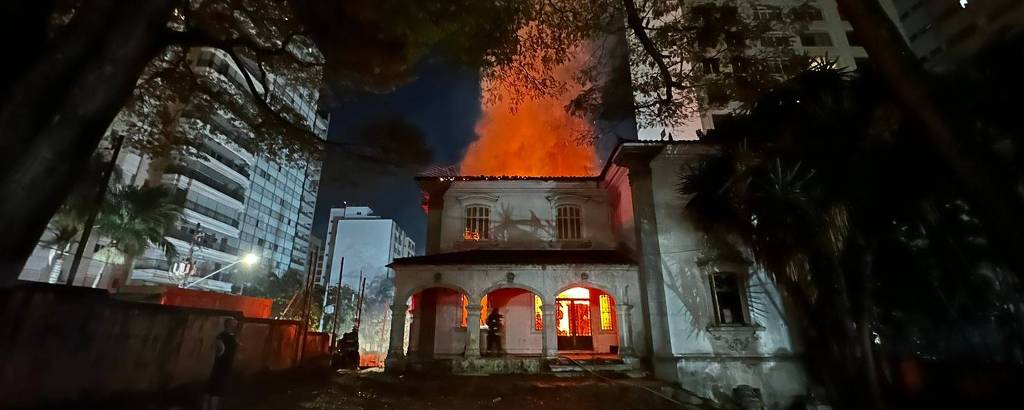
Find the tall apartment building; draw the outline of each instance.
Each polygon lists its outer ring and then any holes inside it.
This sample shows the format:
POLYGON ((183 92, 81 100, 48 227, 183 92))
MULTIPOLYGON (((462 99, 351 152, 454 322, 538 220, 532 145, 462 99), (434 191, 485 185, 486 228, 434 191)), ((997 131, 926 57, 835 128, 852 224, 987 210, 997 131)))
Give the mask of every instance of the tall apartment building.
POLYGON ((1018 0, 893 0, 908 43, 916 56, 929 68, 940 69, 968 58, 990 41, 1008 31, 1024 24, 1024 1, 1018 0))
MULTIPOLYGON (((806 29, 799 33, 775 33, 771 35, 773 48, 780 45, 790 47, 798 54, 802 54, 812 58, 824 58, 835 60, 839 66, 855 69, 868 63, 868 55, 861 45, 855 32, 835 0, 756 0, 748 2, 742 2, 739 11, 741 17, 753 21, 761 21, 779 18, 786 9, 805 5, 813 8, 804 15, 809 18, 806 29)), ((696 139, 698 131, 704 131, 714 128, 715 120, 730 114, 738 105, 734 103, 727 104, 722 108, 707 111, 695 116, 684 124, 667 130, 674 135, 676 139, 696 139)), ((664 127, 641 128, 638 132, 639 139, 658 140, 664 127)), ((895 22, 896 10, 890 0, 869 0, 879 2, 895 22)), ((782 76, 787 74, 781 61, 775 74, 782 76)), ((714 65, 724 70, 731 70, 727 61, 714 65)))
POLYGON ((325 251, 323 240, 315 235, 311 235, 306 269, 309 274, 314 285, 323 285, 323 270, 325 251))
MULTIPOLYGON (((178 189, 184 199, 183 219, 179 227, 166 237, 178 251, 179 259, 168 262, 159 250, 151 249, 137 263, 131 277, 132 284, 181 284, 184 275, 190 273, 191 281, 237 261, 247 253, 259 255, 259 265, 244 272, 250 275, 282 274, 290 269, 305 273, 321 164, 315 163, 285 165, 277 164, 244 148, 239 142, 252 137, 216 112, 210 111, 199 117, 182 118, 179 132, 206 131, 196 158, 180 155, 173 158, 162 172, 161 182, 178 189)), ((242 70, 221 50, 200 48, 191 50, 188 59, 196 74, 225 82, 244 93, 250 93, 244 75, 256 77, 253 70, 242 70)), ((326 138, 328 119, 326 113, 318 109, 317 96, 296 92, 280 82, 273 82, 272 95, 305 117, 307 129, 321 138, 326 138)), ((120 157, 119 162, 128 183, 140 183, 152 174, 150 158, 130 151, 120 157)), ((234 272, 226 271, 223 275, 198 283, 197 288, 230 293, 233 285, 224 278, 234 272)))
POLYGON ((415 252, 415 243, 395 221, 374 215, 371 208, 364 206, 349 206, 331 209, 326 242, 323 273, 328 292, 335 291, 340 278, 342 286, 338 331, 343 332, 350 330, 354 324, 357 297, 360 287, 360 277, 365 278, 365 291, 359 335, 360 347, 363 364, 369 366, 382 365, 387 348, 387 340, 390 330, 390 307, 394 290, 394 271, 388 266, 394 259, 413 256, 415 252))

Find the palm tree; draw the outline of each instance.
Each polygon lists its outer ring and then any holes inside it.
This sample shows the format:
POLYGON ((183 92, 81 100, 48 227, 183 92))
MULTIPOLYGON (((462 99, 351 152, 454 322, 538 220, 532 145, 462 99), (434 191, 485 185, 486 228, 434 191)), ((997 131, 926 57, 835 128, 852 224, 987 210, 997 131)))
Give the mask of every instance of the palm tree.
MULTIPOLYGON (((884 405, 875 367, 875 352, 899 344, 913 345, 922 333, 912 329, 936 329, 936 315, 944 325, 961 324, 960 335, 945 330, 950 338, 965 338, 962 330, 993 317, 1008 305, 991 290, 1015 286, 1011 280, 1000 284, 993 274, 981 272, 997 251, 962 188, 948 183, 951 174, 937 158, 921 154, 918 142, 926 130, 914 117, 897 109, 871 74, 856 76, 825 63, 814 67, 758 100, 746 114, 724 123, 706 138, 717 145, 717 151, 684 170, 679 192, 688 198, 685 214, 708 236, 710 245, 727 247, 739 242, 776 281, 806 342, 812 375, 829 388, 835 404, 878 408, 884 405)), ((903 351, 922 351, 916 346, 903 351)))
POLYGON ((81 212, 73 207, 63 206, 50 222, 49 230, 51 236, 42 240, 41 243, 45 246, 53 248, 56 253, 50 261, 46 268, 50 273, 47 283, 56 283, 59 279, 60 273, 63 267, 63 261, 65 256, 69 254, 71 248, 77 241, 83 224, 85 219, 81 212))
MULTIPOLYGON (((63 267, 64 258, 71 252, 73 245, 77 244, 89 214, 94 207, 96 192, 101 185, 109 182, 103 180, 104 170, 109 168, 109 163, 100 155, 94 155, 90 162, 84 178, 74 189, 69 197, 50 221, 48 228, 49 236, 40 241, 42 245, 53 248, 56 252, 46 268, 50 271, 47 283, 57 283, 63 267)), ((120 171, 115 166, 111 171, 110 180, 116 181, 120 179, 120 171)))
POLYGON ((170 261, 177 255, 175 248, 163 235, 170 230, 174 229, 180 218, 182 206, 171 189, 161 186, 125 186, 114 189, 97 219, 96 231, 110 242, 97 253, 97 257, 105 261, 104 266, 93 282, 93 287, 97 286, 105 268, 110 263, 121 264, 124 268, 125 273, 120 282, 127 283, 135 259, 141 256, 149 247, 159 247, 170 261))

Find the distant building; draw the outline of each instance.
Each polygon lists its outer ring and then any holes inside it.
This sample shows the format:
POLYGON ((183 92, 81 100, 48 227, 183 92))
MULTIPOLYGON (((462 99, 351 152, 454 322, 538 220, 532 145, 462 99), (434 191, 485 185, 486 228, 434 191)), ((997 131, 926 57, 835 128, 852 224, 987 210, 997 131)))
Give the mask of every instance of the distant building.
POLYGON ((939 69, 959 62, 971 56, 989 42, 1010 30, 1024 24, 1024 1, 1018 0, 893 0, 910 47, 914 53, 927 67, 939 69))
POLYGON ((381 365, 387 348, 387 338, 390 331, 390 306, 394 290, 394 271, 388 266, 394 259, 413 256, 415 252, 415 243, 395 221, 374 215, 371 208, 364 206, 349 206, 331 209, 326 243, 322 281, 327 285, 329 291, 336 286, 340 278, 342 285, 342 298, 338 331, 343 332, 350 330, 354 324, 357 298, 360 286, 360 277, 365 278, 365 292, 359 336, 361 354, 364 365, 381 365))
MULTIPOLYGON (((161 250, 152 248, 136 259, 128 280, 130 285, 178 285, 198 279, 235 262, 249 252, 260 256, 259 265, 246 272, 251 275, 283 274, 290 269, 305 273, 321 166, 318 162, 279 165, 245 148, 243 142, 253 137, 249 132, 234 125, 218 111, 201 111, 200 115, 190 114, 179 118, 177 131, 197 141, 194 155, 176 154, 157 160, 143 153, 126 148, 117 159, 122 184, 133 185, 160 183, 175 190, 183 204, 182 218, 178 226, 166 234, 166 239, 176 248, 178 257, 169 261, 161 250)), ((262 92, 259 69, 239 67, 224 51, 208 48, 195 48, 188 51, 188 61, 195 75, 250 95, 245 76, 251 77, 262 92)), ((304 92, 279 81, 270 81, 271 95, 283 105, 303 116, 307 130, 323 140, 327 137, 328 114, 319 108, 317 92, 304 92)), ((71 257, 60 257, 59 250, 39 245, 20 276, 25 280, 58 282, 67 276, 71 257)), ((111 282, 113 275, 103 273, 100 281, 93 280, 101 270, 110 271, 102 259, 92 255, 107 242, 93 235, 75 283, 86 287, 95 282, 99 288, 118 287, 125 284, 111 282)), ((219 292, 231 292, 233 268, 197 284, 194 288, 219 292)))
MULTIPOLYGON (((196 266, 193 276, 201 276, 234 262, 247 253, 254 253, 260 257, 259 267, 251 268, 252 275, 282 274, 291 269, 305 274, 310 234, 321 165, 315 161, 299 165, 280 165, 246 149, 238 142, 252 137, 216 112, 204 116, 182 119, 181 133, 189 129, 210 130, 200 148, 199 159, 176 157, 163 172, 162 182, 179 189, 185 197, 184 220, 178 230, 169 234, 168 239, 175 245, 182 260, 166 261, 158 250, 150 249, 132 274, 133 284, 158 284, 180 280, 180 267, 191 252, 196 266)), ((244 76, 259 77, 250 67, 241 68, 220 50, 200 48, 190 51, 189 60, 196 74, 224 82, 244 93, 250 93, 244 76)), ((305 117, 308 130, 321 138, 326 138, 328 120, 326 112, 318 109, 317 93, 302 93, 282 83, 272 82, 273 93, 281 102, 305 117)), ((217 291, 231 291, 232 285, 227 279, 233 271, 200 283, 196 287, 217 291)), ((135 160, 139 155, 131 153, 122 157, 120 163, 150 163, 149 159, 135 160)), ((129 176, 136 182, 141 178, 137 173, 129 176)), ((147 170, 143 177, 154 172, 147 170)))
POLYGON ((323 273, 325 250, 323 240, 314 235, 311 235, 307 261, 307 270, 311 275, 311 279, 315 285, 323 285, 323 273))
MULTIPOLYGON (((770 21, 777 18, 781 18, 784 12, 798 6, 809 7, 811 11, 804 14, 810 19, 804 31, 797 33, 778 32, 770 35, 773 43, 769 47, 791 47, 795 53, 813 58, 824 58, 835 60, 839 66, 854 69, 868 64, 868 56, 861 44, 852 26, 835 0, 757 0, 743 3, 739 10, 740 17, 752 21, 770 21)), ((715 122, 730 115, 734 109, 738 107, 738 103, 730 103, 719 109, 708 110, 676 127, 656 127, 642 128, 638 130, 639 140, 657 140, 662 138, 662 130, 672 134, 674 139, 696 139, 698 131, 702 132, 715 128, 715 122)), ((711 65, 715 71, 732 72, 733 68, 730 62, 715 58, 708 58, 700 63, 706 66, 711 65)), ((781 78, 791 74, 784 61, 770 61, 773 73, 781 78)), ((896 12, 891 0, 877 0, 895 22, 896 12)), ((705 95, 710 99, 715 90, 704 90, 705 95)), ((688 0, 683 3, 694 3, 696 0, 688 0)))

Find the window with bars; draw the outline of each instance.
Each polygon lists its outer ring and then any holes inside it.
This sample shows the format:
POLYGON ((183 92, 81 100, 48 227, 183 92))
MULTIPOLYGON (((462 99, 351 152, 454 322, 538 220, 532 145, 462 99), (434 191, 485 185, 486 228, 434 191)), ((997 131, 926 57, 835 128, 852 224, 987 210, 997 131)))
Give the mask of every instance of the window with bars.
POLYGON ((485 240, 490 239, 489 232, 489 224, 490 208, 482 206, 472 206, 466 208, 465 240, 485 240))
POLYGON ((578 240, 582 238, 581 207, 574 205, 561 205, 556 210, 556 222, 557 236, 559 240, 578 240))
POLYGON ((614 329, 614 313, 610 296, 606 294, 601 294, 599 297, 600 321, 600 330, 605 331, 609 331, 614 329))

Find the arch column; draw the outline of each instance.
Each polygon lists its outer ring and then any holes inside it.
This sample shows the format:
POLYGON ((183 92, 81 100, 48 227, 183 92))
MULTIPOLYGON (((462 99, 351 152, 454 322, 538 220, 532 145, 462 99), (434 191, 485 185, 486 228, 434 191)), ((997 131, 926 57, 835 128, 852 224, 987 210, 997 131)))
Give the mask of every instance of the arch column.
POLYGON ((405 359, 404 348, 406 317, 406 312, 409 307, 405 304, 393 304, 391 308, 392 310, 392 318, 388 354, 385 362, 385 366, 388 371, 401 371, 404 366, 405 359))
POLYGON ((542 340, 542 354, 544 358, 557 358, 558 354, 555 312, 555 304, 545 303, 541 305, 543 325, 542 340))
POLYGON ((620 357, 636 357, 635 351, 632 345, 632 327, 631 323, 632 313, 632 305, 628 304, 618 304, 616 307, 618 329, 620 334, 619 337, 619 353, 620 357))
POLYGON ((466 344, 464 356, 467 358, 476 358, 480 357, 480 327, 481 305, 477 304, 469 304, 467 307, 467 321, 466 344))
POLYGON ((419 319, 418 309, 413 309, 408 312, 407 320, 408 326, 408 344, 406 347, 406 357, 414 357, 417 351, 415 347, 418 347, 419 319))

